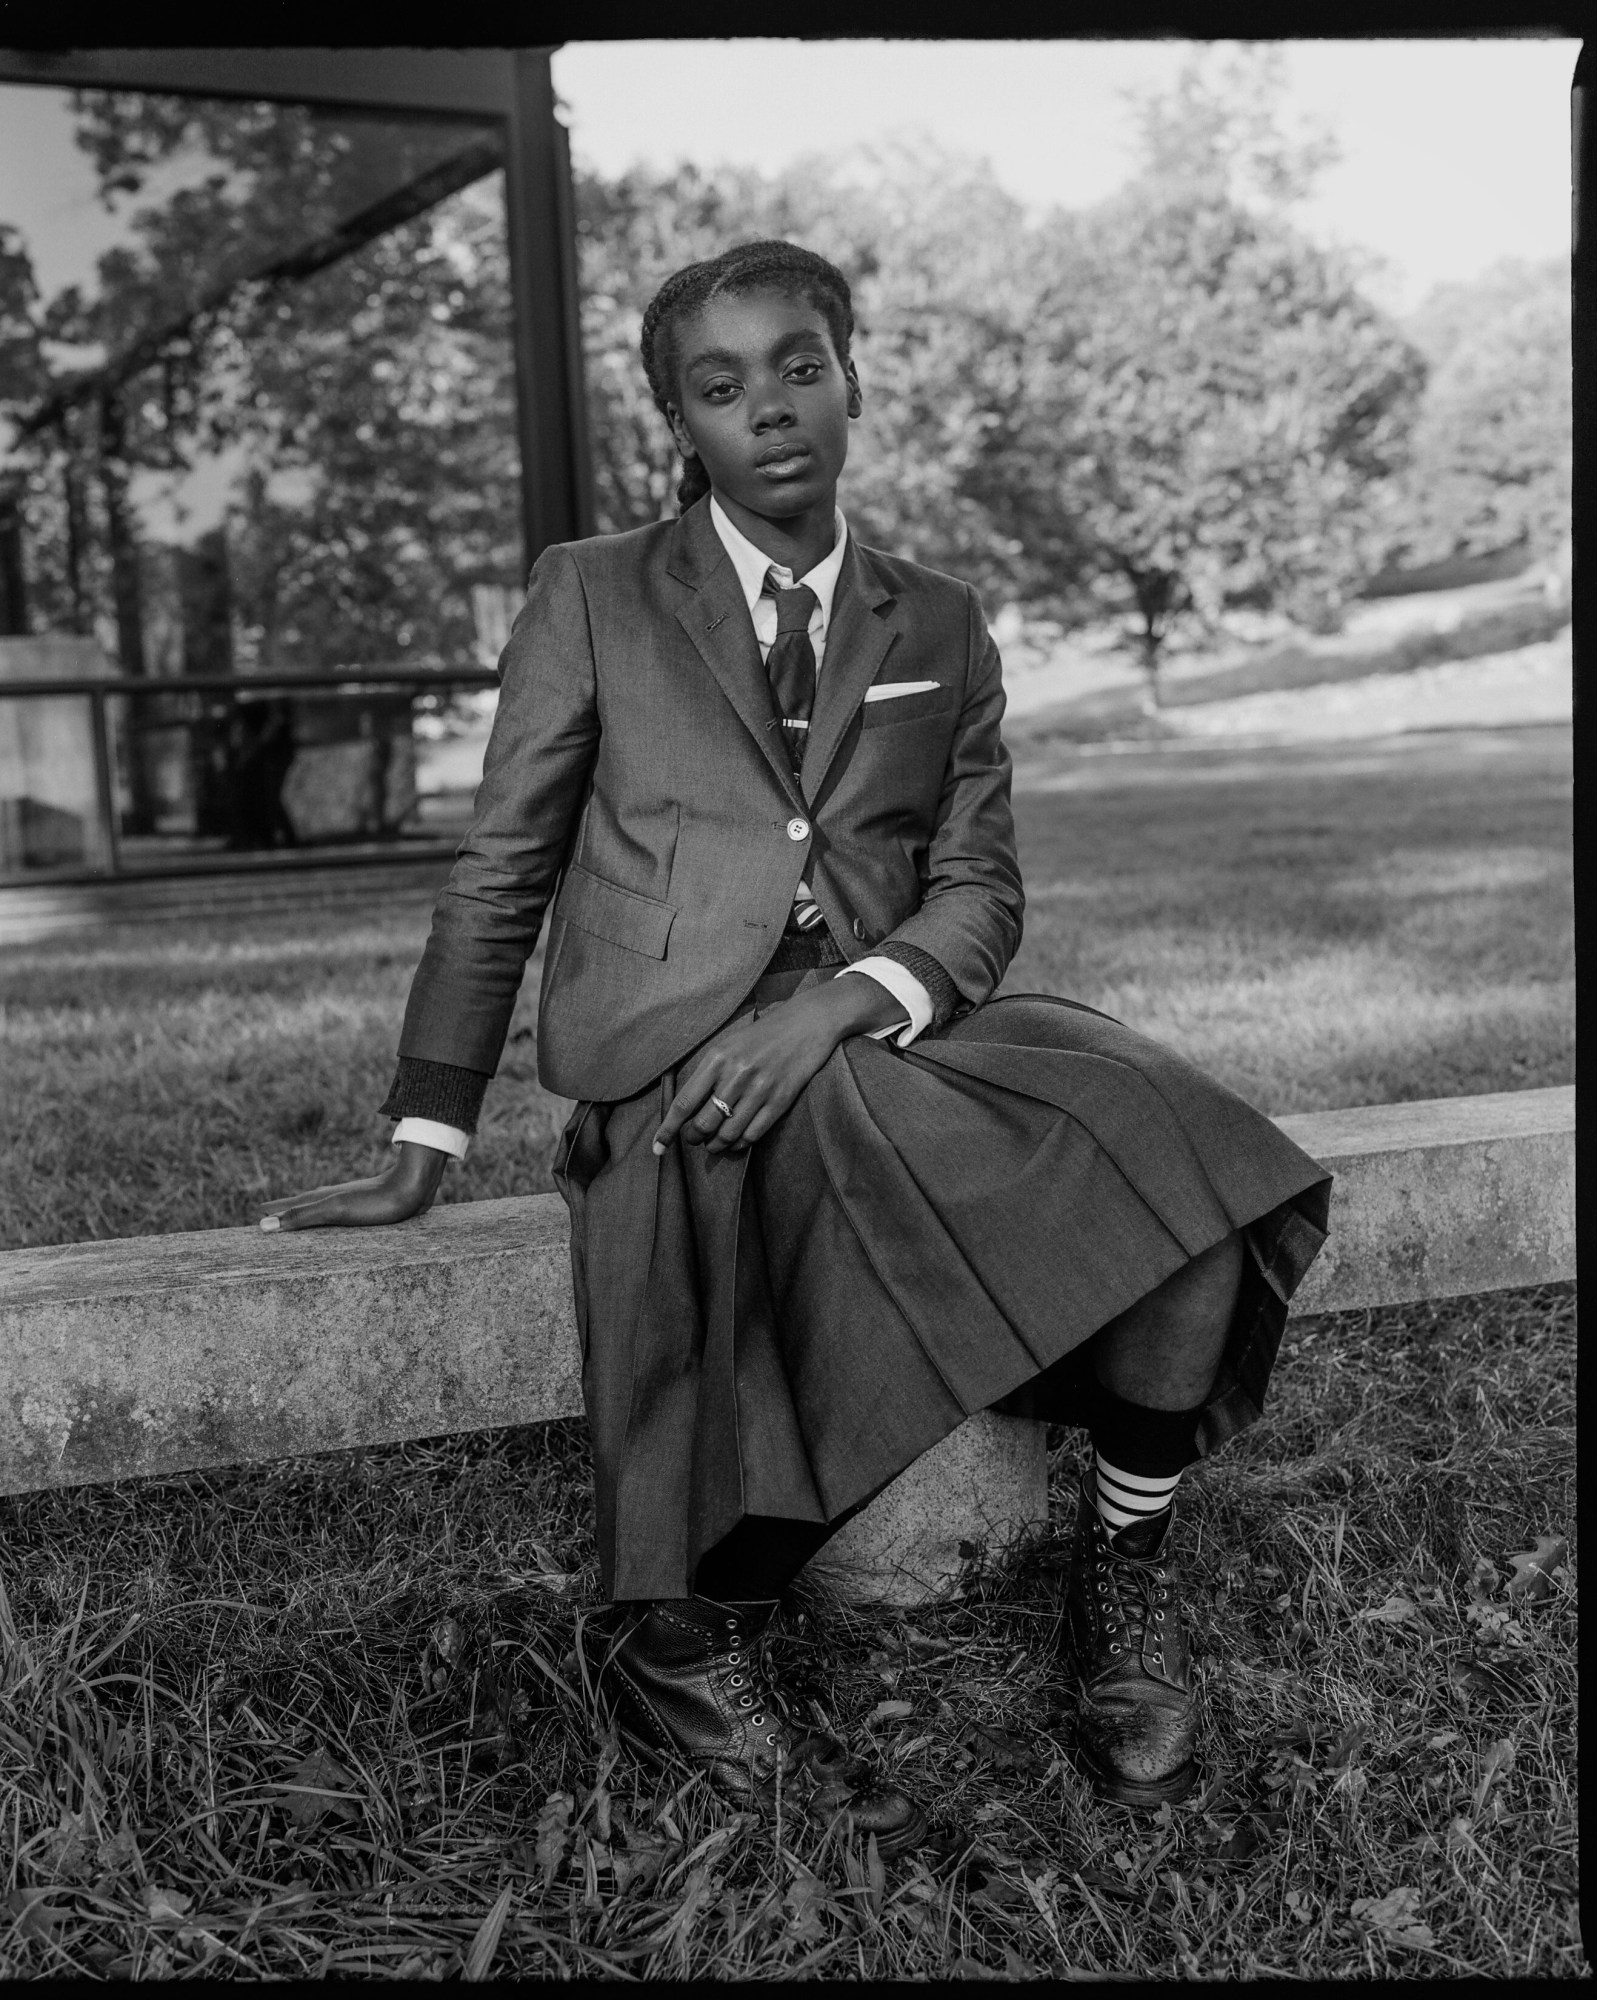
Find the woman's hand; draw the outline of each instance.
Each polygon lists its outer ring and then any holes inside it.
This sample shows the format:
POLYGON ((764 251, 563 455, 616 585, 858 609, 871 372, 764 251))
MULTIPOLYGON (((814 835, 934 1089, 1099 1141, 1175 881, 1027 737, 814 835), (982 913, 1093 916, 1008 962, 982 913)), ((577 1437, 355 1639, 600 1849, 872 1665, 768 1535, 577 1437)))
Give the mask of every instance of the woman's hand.
POLYGON ((317 1188, 267 1204, 259 1226, 264 1230, 284 1230, 334 1225, 353 1226, 395 1223, 427 1210, 432 1204, 450 1155, 431 1147, 407 1139, 396 1150, 394 1161, 378 1176, 317 1188))
POLYGON ((673 1100, 652 1144, 657 1157, 679 1136, 689 1144, 704 1144, 712 1154, 745 1150, 756 1142, 782 1117, 844 1039, 909 1020, 902 1003, 870 976, 839 977, 805 990, 759 1014, 746 1016, 722 1031, 707 1046, 673 1100))

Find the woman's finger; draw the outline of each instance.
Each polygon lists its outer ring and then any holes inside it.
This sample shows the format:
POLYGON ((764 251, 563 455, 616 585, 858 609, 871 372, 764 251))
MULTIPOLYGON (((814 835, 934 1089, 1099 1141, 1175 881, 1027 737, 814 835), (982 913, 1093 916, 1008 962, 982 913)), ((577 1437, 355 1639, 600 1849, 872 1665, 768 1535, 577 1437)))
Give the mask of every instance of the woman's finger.
MULTIPOLYGON (((715 1086, 715 1071, 710 1065, 704 1065, 697 1069, 679 1089, 664 1117, 653 1142, 653 1150, 656 1156, 662 1155, 689 1121, 696 1118, 708 1101, 715 1086)), ((718 1123, 722 1114, 712 1106, 709 1116, 694 1136, 701 1138, 718 1123)))

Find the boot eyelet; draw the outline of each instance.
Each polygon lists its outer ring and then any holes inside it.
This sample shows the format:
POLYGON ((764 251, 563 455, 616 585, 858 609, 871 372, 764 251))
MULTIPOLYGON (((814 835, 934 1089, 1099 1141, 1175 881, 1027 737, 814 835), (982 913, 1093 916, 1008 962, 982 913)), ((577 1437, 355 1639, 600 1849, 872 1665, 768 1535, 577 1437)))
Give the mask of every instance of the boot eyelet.
POLYGON ((753 1707, 753 1699, 752 1695, 744 1695, 739 1698, 739 1706, 746 1709, 753 1707))
POLYGON ((1110 1652, 1114 1655, 1119 1655, 1122 1650, 1121 1646, 1117 1643, 1113 1643, 1110 1647, 1110 1652))
POLYGON ((739 1673, 731 1675, 728 1685, 733 1688, 741 1687, 744 1683, 744 1676, 739 1673))
POLYGON ((762 1727, 767 1719, 762 1715, 756 1715, 751 1719, 755 1727, 762 1727))

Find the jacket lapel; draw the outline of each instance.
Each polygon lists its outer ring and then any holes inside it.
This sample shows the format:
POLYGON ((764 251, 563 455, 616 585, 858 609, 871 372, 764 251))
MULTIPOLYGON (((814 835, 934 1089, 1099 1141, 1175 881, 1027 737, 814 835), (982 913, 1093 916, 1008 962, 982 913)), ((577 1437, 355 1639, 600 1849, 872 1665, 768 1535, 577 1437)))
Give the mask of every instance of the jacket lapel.
POLYGON ((882 587, 851 535, 839 579, 820 672, 802 772, 804 797, 815 800, 850 723, 898 633, 881 610, 894 602, 893 594, 882 587))
POLYGON ((667 567, 671 574, 694 589, 695 596, 677 611, 677 619, 790 795, 798 796, 778 725, 779 720, 737 572, 714 529, 705 500, 682 516, 667 567))

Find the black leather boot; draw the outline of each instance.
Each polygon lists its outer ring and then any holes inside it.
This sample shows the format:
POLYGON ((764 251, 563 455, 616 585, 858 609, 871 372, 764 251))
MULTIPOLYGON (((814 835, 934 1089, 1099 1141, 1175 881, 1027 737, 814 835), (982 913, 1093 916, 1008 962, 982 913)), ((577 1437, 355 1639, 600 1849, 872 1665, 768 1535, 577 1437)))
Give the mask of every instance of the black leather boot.
POLYGON ((1101 1795, 1127 1805, 1151 1807, 1185 1798, 1199 1775, 1194 1753, 1198 1718, 1174 1563, 1168 1549, 1173 1510, 1145 1523, 1134 1523, 1111 1537, 1098 1515, 1092 1473, 1083 1478, 1066 1595, 1064 1641, 1077 1684, 1077 1748, 1101 1795))
POLYGON ((654 1757, 673 1755, 700 1769, 720 1795, 743 1811, 774 1812, 780 1767, 784 1813, 829 1821, 844 1809, 860 1834, 876 1833, 879 1851, 887 1858, 920 1845, 930 1829, 926 1813, 898 1788, 873 1782, 867 1764, 830 1735, 796 1731, 761 1671, 760 1644, 777 1603, 720 1603, 703 1597, 658 1601, 612 1638, 585 1628, 585 1650, 597 1692, 625 1735, 654 1757))

